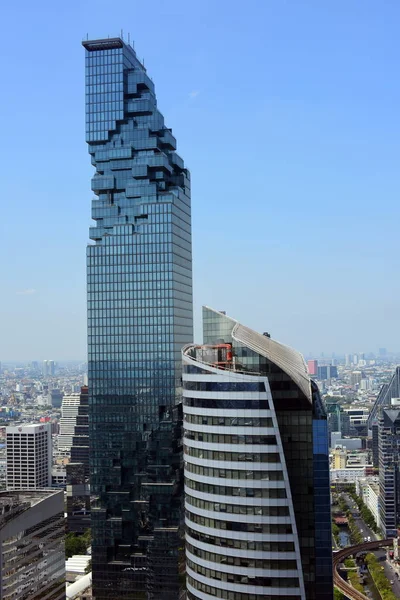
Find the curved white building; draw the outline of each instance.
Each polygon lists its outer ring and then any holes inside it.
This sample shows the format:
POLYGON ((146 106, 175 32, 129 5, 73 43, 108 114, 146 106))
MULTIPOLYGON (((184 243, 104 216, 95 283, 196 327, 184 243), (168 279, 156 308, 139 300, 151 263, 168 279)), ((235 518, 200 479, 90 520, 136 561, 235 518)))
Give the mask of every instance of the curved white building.
POLYGON ((266 600, 284 597, 288 600, 331 600, 333 592, 331 554, 328 455, 326 423, 317 389, 313 391, 304 362, 300 354, 244 327, 221 313, 204 308, 205 346, 188 345, 183 349, 183 386, 187 584, 188 600, 210 600, 216 598, 231 600, 266 600), (323 460, 318 462, 316 437, 323 450, 323 460), (319 485, 318 496, 324 507, 316 506, 314 492, 319 485), (325 429, 325 438, 318 436, 325 429))

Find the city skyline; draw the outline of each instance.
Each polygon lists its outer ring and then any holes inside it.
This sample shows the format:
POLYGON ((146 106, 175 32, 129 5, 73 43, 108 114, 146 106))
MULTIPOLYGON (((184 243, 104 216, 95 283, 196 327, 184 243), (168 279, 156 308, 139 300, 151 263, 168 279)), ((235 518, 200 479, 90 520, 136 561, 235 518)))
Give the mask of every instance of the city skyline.
POLYGON ((90 3, 73 1, 61 9, 48 2, 8 4, 2 9, 9 26, 4 33, 5 47, 13 48, 2 72, 11 92, 0 99, 2 115, 18 114, 18 119, 4 119, 3 140, 4 195, 13 200, 4 203, 1 224, 2 278, 0 355, 2 360, 52 356, 62 359, 85 355, 85 268, 80 249, 86 244, 90 197, 86 183, 91 171, 81 134, 83 127, 81 57, 76 48, 82 38, 120 34, 121 27, 127 28, 157 83, 160 100, 170 118, 193 176, 195 293, 195 339, 200 341, 200 306, 204 303, 220 307, 257 330, 270 330, 273 337, 307 354, 331 348, 344 353, 348 347, 397 346, 397 281, 391 276, 397 269, 397 164, 394 159, 399 153, 400 128, 397 112, 399 84, 391 74, 396 71, 397 23, 400 7, 365 2, 362 13, 347 3, 250 3, 254 10, 234 10, 235 3, 188 3, 178 0, 168 10, 158 0, 150 7, 117 1, 111 15, 107 4, 99 1, 94 12, 90 3), (240 271, 241 287, 234 299, 225 290, 240 271), (227 259, 223 269, 214 275, 209 267, 217 257, 227 259), (20 151, 22 140, 25 148, 24 177, 20 177, 20 151), (166 27, 174 35, 167 47, 162 40, 166 27), (55 123, 62 140, 53 153, 55 123), (67 165, 69 185, 64 185, 60 164, 67 165), (27 47, 35 68, 26 73, 27 47), (18 236, 15 232, 15 205, 19 207, 18 236), (24 43, 16 46, 13 41, 16 30, 24 43), (256 83, 251 92, 243 74, 256 83), (246 294, 251 282, 256 287, 251 298, 246 294), (242 135, 243 149, 236 144, 242 135), (274 289, 270 294, 273 271, 274 289))

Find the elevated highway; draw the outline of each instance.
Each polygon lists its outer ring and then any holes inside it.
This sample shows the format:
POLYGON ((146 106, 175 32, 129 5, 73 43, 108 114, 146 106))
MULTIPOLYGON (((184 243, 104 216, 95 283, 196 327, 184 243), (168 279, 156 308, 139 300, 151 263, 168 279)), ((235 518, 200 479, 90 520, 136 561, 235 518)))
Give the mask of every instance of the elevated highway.
POLYGON ((351 600, 369 600, 367 596, 356 590, 349 584, 343 580, 339 574, 338 569, 341 562, 348 557, 363 552, 367 552, 377 550, 382 547, 393 546, 393 538, 389 539, 366 542, 353 546, 346 547, 333 555, 333 573, 334 585, 351 600))

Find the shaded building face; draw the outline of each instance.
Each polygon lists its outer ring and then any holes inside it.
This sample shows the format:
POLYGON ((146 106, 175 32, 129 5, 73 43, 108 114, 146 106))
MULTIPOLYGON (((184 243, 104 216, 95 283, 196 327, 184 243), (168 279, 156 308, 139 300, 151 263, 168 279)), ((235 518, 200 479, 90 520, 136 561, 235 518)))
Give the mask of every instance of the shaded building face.
POLYGON ((83 42, 86 52, 86 137, 95 171, 91 186, 96 196, 92 204, 92 216, 97 225, 89 230, 93 243, 87 251, 88 311, 89 425, 91 449, 90 489, 97 499, 92 509, 93 555, 93 593, 97 600, 105 598, 160 598, 158 586, 163 585, 163 599, 176 599, 180 584, 178 552, 180 547, 181 493, 180 414, 176 407, 181 393, 181 346, 192 339, 192 293, 190 176, 176 150, 176 141, 157 108, 153 84, 132 48, 117 38, 83 42))
POLYGON ((187 346, 183 352, 186 545, 189 600, 197 600, 208 596, 237 600, 286 597, 295 600, 331 600, 333 591, 332 571, 327 421, 317 387, 309 378, 303 359, 298 353, 254 332, 216 311, 203 309, 204 346, 187 346))
POLYGON ((36 490, 35 491, 1 492, 0 497, 0 549, 2 558, 0 568, 0 597, 5 600, 13 598, 28 598, 32 600, 46 599, 51 600, 63 600, 65 596, 65 558, 64 535, 65 528, 63 504, 63 492, 36 490))

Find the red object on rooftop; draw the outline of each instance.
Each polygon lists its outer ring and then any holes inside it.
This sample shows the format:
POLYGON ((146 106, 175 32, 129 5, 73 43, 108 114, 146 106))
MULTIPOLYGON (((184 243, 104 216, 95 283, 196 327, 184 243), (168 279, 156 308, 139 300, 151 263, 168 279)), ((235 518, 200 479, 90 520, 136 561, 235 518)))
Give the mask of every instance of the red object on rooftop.
POLYGON ((219 344, 211 344, 196 346, 196 348, 203 349, 209 349, 217 351, 217 361, 213 364, 221 364, 232 363, 233 359, 232 343, 221 343, 219 344), (223 356, 223 352, 221 352, 225 350, 225 356, 223 356))

